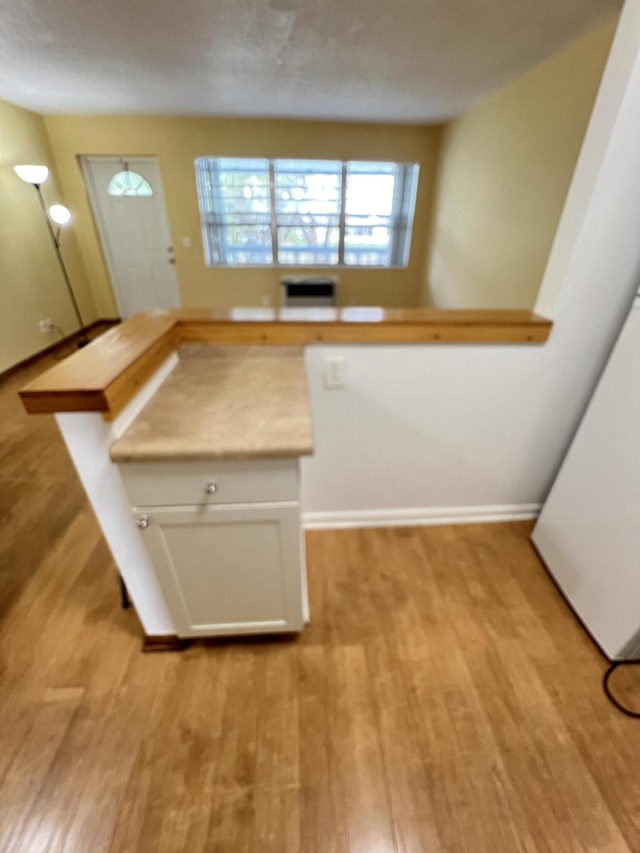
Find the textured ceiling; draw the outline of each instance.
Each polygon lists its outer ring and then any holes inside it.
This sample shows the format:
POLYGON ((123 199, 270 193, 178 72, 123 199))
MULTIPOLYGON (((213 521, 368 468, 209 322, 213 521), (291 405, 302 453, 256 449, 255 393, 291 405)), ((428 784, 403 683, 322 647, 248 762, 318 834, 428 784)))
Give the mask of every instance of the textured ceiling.
POLYGON ((27 108, 50 113, 148 113, 298 117, 421 123, 442 120, 461 112, 474 101, 543 60, 610 17, 622 5, 621 0, 341 0, 87 0, 0 0, 0 97, 27 108))

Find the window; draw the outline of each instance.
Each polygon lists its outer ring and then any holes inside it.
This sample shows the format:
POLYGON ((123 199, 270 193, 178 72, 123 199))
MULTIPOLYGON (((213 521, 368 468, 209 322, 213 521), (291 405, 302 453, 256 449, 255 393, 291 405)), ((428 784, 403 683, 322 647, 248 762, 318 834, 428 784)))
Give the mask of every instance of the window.
POLYGON ((140 174, 129 170, 119 172, 113 176, 108 185, 108 195, 119 197, 148 197, 153 195, 153 191, 147 180, 140 174))
POLYGON ((405 267, 408 261, 419 166, 414 164, 349 161, 275 160, 227 158, 197 158, 195 164, 206 261, 209 266, 264 265, 405 267))

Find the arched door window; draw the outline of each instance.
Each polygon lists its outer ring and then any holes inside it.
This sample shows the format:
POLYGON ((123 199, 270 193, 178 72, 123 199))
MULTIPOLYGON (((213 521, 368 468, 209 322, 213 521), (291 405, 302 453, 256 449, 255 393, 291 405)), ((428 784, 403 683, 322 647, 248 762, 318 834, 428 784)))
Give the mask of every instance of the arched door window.
POLYGON ((117 172, 111 179, 108 186, 108 195, 118 197, 148 197, 153 195, 153 190, 150 184, 143 176, 136 172, 129 170, 117 172))

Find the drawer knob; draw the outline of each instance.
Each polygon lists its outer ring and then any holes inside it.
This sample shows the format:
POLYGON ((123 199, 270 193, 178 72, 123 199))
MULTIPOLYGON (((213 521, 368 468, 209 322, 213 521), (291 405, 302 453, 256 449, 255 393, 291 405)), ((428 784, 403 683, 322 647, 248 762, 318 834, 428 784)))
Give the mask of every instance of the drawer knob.
POLYGON ((217 491, 217 486, 215 482, 211 481, 206 484, 206 485, 204 490, 206 494, 211 495, 215 494, 217 491))
POLYGON ((136 526, 140 529, 146 529, 149 525, 149 518, 146 514, 136 519, 136 526))

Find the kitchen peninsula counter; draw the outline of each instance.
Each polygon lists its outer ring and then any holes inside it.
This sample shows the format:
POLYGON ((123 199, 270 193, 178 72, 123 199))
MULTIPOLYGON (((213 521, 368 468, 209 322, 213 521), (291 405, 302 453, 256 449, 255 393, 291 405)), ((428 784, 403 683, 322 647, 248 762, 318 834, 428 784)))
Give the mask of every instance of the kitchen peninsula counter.
POLYGON ((301 527, 300 458, 312 452, 312 432, 302 347, 320 344, 357 345, 541 345, 551 333, 551 321, 526 311, 433 311, 426 309, 312 309, 156 310, 133 316, 43 374, 19 392, 26 409, 33 413, 53 413, 144 629, 146 644, 161 647, 184 637, 296 632, 308 621, 304 545, 301 527))

